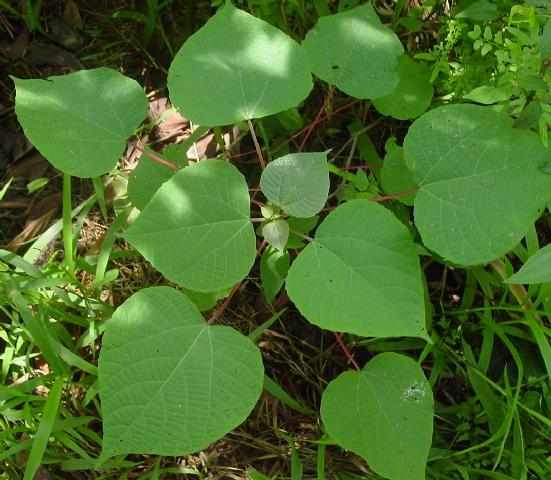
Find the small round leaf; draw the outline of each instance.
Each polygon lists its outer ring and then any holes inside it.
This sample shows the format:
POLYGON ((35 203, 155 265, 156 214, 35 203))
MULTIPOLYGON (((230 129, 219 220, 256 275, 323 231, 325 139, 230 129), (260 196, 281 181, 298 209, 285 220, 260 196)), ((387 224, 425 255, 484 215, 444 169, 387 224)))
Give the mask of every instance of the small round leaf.
POLYGON ((249 339, 230 327, 207 325, 195 305, 183 294, 169 287, 155 287, 140 290, 117 309, 107 324, 99 360, 99 380, 104 432, 102 458, 131 453, 136 454, 181 455, 199 451, 225 435, 244 421, 258 400, 263 386, 263 366, 259 350, 249 339))
POLYGON ((256 255, 256 238, 250 218, 250 199, 245 179, 235 166, 223 160, 205 160, 180 171, 162 185, 124 236, 144 257, 168 279, 185 287, 200 292, 211 292, 229 288, 246 276, 253 265, 256 255))
POLYGON ((18 119, 30 141, 54 166, 65 173, 79 177, 95 177, 106 173, 113 169, 125 149, 127 140, 146 117, 147 109, 147 99, 142 87, 135 81, 114 70, 106 68, 97 68, 39 80, 14 79, 16 87, 16 111, 18 119))
POLYGON ((312 217, 321 210, 327 201, 330 185, 327 163, 327 152, 314 152, 312 153, 301 153, 289 154, 270 162, 262 174, 260 188, 268 200, 282 208, 287 213, 295 217, 304 218, 312 217))
POLYGON ((267 242, 275 248, 280 251, 284 250, 286 245, 289 238, 289 225, 287 221, 283 219, 277 219, 265 223, 262 227, 262 234, 267 242))
POLYGON ((347 332, 363 336, 386 337, 408 336, 426 338, 424 298, 420 266, 414 244, 406 227, 389 211, 383 207, 367 200, 353 200, 342 205, 329 214, 317 230, 315 238, 299 255, 290 268, 286 283, 288 295, 306 319, 324 329, 347 332))
POLYGON ((431 387, 419 365, 408 357, 391 352, 380 354, 374 358, 360 371, 349 371, 342 374, 330 383, 323 394, 321 406, 321 417, 329 435, 344 448, 352 451, 363 457, 376 473, 390 480, 425 480, 426 465, 432 440, 433 422, 433 401, 431 387))
POLYGON ((171 100, 184 116, 201 125, 218 126, 274 114, 294 107, 308 95, 313 85, 311 75, 306 58, 298 43, 277 28, 235 7, 228 1, 202 28, 188 39, 177 53, 169 70, 168 85, 171 100))
POLYGON ((303 44, 309 58, 313 73, 323 80, 334 85, 348 95, 363 99, 376 98, 390 94, 399 83, 399 58, 404 52, 403 46, 394 32, 382 24, 373 7, 369 3, 347 11, 333 15, 321 17, 316 25, 307 35, 303 44))

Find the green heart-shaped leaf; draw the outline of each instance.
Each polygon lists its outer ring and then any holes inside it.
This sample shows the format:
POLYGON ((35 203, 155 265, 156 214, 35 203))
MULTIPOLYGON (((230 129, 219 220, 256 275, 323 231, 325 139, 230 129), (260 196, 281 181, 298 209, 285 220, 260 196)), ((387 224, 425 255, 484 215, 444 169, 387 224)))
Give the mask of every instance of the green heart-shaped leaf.
POLYGON ((379 337, 406 336, 426 338, 424 298, 419 260, 412 240, 406 227, 383 207, 367 200, 355 200, 343 204, 329 214, 317 230, 315 238, 300 254, 291 266, 286 283, 289 296, 306 319, 324 329, 354 333, 358 335, 379 337))
POLYGON ((427 110, 430 106, 433 94, 433 89, 430 79, 431 73, 429 69, 423 65, 416 62, 406 55, 400 57, 399 75, 400 79, 398 84, 394 91, 387 95, 373 100, 373 104, 378 111, 384 115, 390 116, 402 120, 412 119, 419 116, 427 110))
POLYGON ((174 171, 165 166, 150 159, 142 155, 136 168, 130 174, 128 180, 128 186, 127 191, 129 199, 136 208, 143 210, 147 204, 162 185, 174 175, 174 171))
POLYGON ((125 238, 156 268, 168 279, 198 292, 212 292, 229 288, 246 276, 253 264, 256 256, 256 238, 250 218, 250 199, 246 182, 236 167, 223 160, 205 160, 180 171, 162 185, 130 228, 125 232, 125 238))
POLYGON ((274 114, 294 107, 308 95, 313 85, 306 57, 298 44, 286 34, 264 21, 236 8, 228 1, 202 28, 188 39, 177 53, 169 70, 168 83, 171 101, 186 117, 199 124, 209 126, 225 125, 274 114))
POLYGON ((356 453, 364 458, 376 473, 391 480, 424 480, 427 458, 432 441, 433 419, 433 403, 431 387, 419 365, 408 357, 393 353, 384 353, 375 357, 360 371, 349 371, 342 374, 328 385, 322 397, 321 416, 328 434, 343 447, 356 453))
POLYGON ((279 206, 287 213, 295 217, 304 218, 312 217, 321 210, 326 203, 330 186, 329 175, 327 164, 327 152, 313 152, 311 153, 301 153, 289 154, 270 162, 262 174, 260 184, 261 190, 270 201, 279 206))
POLYGON ((16 111, 18 119, 27 136, 37 149, 58 169, 68 174, 80 177, 96 177, 112 170, 125 149, 127 140, 144 119, 147 112, 147 99, 142 87, 135 81, 114 70, 106 68, 97 68, 59 76, 53 76, 43 80, 33 80, 14 79, 16 87, 16 111))
POLYGON ((230 327, 207 325, 195 305, 183 294, 169 287, 154 287, 140 290, 117 309, 107 324, 99 360, 99 379, 104 431, 102 456, 107 457, 124 453, 170 455, 180 455, 201 450, 233 429, 245 420, 259 398, 263 384, 263 366, 259 350, 249 339, 230 327))
POLYGON ((485 263, 503 255, 517 245, 545 206, 551 199, 551 177, 542 172, 542 168, 551 158, 551 154, 541 143, 537 135, 529 131, 513 128, 511 118, 486 107, 471 105, 450 105, 435 109, 425 114, 413 123, 404 142, 404 155, 415 181, 420 188, 415 197, 415 222, 425 245, 449 261, 462 265, 473 265, 485 263))
POLYGON ((399 39, 393 31, 382 24, 373 7, 369 3, 350 10, 333 15, 321 17, 316 25, 307 35, 303 45, 309 58, 314 73, 323 80, 338 87, 342 91, 348 95, 363 99, 380 97, 390 94, 399 83, 399 58, 403 53, 404 49, 399 39))

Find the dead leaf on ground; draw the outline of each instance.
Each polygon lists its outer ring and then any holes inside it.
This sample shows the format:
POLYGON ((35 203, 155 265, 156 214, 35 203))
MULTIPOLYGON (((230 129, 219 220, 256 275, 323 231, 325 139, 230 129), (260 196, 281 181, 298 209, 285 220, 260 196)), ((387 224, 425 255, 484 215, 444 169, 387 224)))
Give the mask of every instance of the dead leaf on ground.
POLYGON ((215 157, 217 153, 218 147, 214 134, 210 133, 204 136, 195 142, 190 148, 187 153, 188 158, 197 161, 206 158, 211 158, 215 157))
POLYGON ((56 46, 52 44, 37 41, 32 43, 25 58, 25 59, 30 65, 35 67, 42 66, 49 66, 66 67, 73 70, 80 70, 84 68, 83 66, 76 56, 68 51, 56 46))
POLYGON ((83 23, 79 8, 77 4, 72 0, 66 0, 64 9, 63 18, 66 24, 76 29, 83 29, 83 23))
POLYGON ((81 47, 84 42, 81 34, 79 33, 72 27, 62 20, 57 18, 54 18, 48 22, 48 26, 47 37, 54 42, 67 49, 73 51, 81 47))
POLYGON ((49 165, 48 161, 37 151, 35 150, 18 162, 8 170, 8 177, 21 178, 30 181, 43 177, 48 169, 49 165))
MULTIPOLYGON (((128 141, 127 146, 125 152, 122 157, 121 166, 123 170, 132 170, 138 165, 138 161, 142 154, 142 150, 139 145, 138 139, 134 138, 128 141)), ((148 140, 148 136, 145 136, 140 142, 147 144, 148 140)))
POLYGON ((30 40, 30 36, 29 32, 24 28, 16 37, 13 41, 9 42, 3 42, 0 46, 0 53, 6 56, 10 60, 17 60, 23 58, 29 46, 30 40))
MULTIPOLYGON (((213 133, 207 133, 193 144, 190 148, 187 153, 188 158, 196 161, 207 158, 213 158, 221 152, 218 144, 213 133)), ((230 150, 230 147, 235 137, 239 134, 239 130, 237 128, 237 134, 236 131, 223 133, 222 136, 226 150, 230 150)))
POLYGON ((159 122, 153 132, 154 141, 161 143, 171 138, 172 143, 177 143, 186 137, 186 133, 190 125, 189 121, 174 109, 167 97, 159 97, 150 101, 149 106, 149 118, 154 122, 159 122))
POLYGON ((26 243, 41 233, 50 226, 60 209, 61 199, 61 193, 55 193, 44 198, 33 205, 27 215, 27 219, 25 225, 20 233, 9 242, 7 249, 15 252, 26 243))
POLYGON ((34 148, 30 142, 25 136, 24 134, 18 131, 11 130, 10 127, 2 128, 0 131, 2 141, 0 143, 0 160, 4 159, 6 167, 10 163, 15 163, 26 155, 34 148))

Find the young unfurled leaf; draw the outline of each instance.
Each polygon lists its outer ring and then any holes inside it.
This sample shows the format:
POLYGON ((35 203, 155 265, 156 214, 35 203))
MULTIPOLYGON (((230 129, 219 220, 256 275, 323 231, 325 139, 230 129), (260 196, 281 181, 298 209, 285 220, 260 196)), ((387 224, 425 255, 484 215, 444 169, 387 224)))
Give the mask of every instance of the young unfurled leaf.
POLYGON ((433 89, 430 79, 431 74, 430 70, 423 65, 415 62, 405 54, 400 58, 399 75, 400 79, 398 85, 390 94, 373 100, 373 104, 378 111, 384 115, 390 116, 402 120, 412 119, 419 116, 427 110, 430 106, 433 94, 433 89))
POLYGON ((246 276, 253 264, 256 256, 256 238, 250 219, 250 199, 246 182, 236 167, 222 160, 205 160, 180 171, 161 186, 134 223, 125 234, 125 238, 156 268, 167 278, 192 290, 210 292, 229 288, 246 276))
POLYGON ((262 191, 269 200, 280 207, 291 216, 303 218, 312 217, 322 209, 327 200, 329 189, 329 173, 327 165, 327 152, 316 152, 312 153, 301 153, 289 154, 270 162, 262 174, 260 185, 262 191))
POLYGON ((143 210, 147 204, 161 186, 174 175, 174 171, 165 166, 150 159, 143 155, 139 161, 138 165, 129 176, 128 181, 128 196, 133 205, 138 209, 143 210))
POLYGON ((106 68, 97 68, 59 76, 53 76, 42 80, 34 79, 30 80, 14 79, 16 87, 16 111, 18 119, 28 137, 37 149, 58 169, 68 174, 80 177, 95 177, 106 173, 113 169, 125 148, 127 140, 146 117, 147 107, 147 99, 142 87, 135 81, 114 70, 106 68))
POLYGON ((321 17, 316 25, 307 35, 303 45, 310 61, 313 73, 323 80, 334 85, 348 95, 364 99, 381 97, 390 94, 399 83, 399 58, 405 50, 396 34, 382 24, 373 7, 369 3, 350 10, 330 16, 321 17))
POLYGON ((306 319, 322 328, 365 336, 391 337, 396 336, 408 336, 426 338, 424 298, 420 266, 414 244, 406 227, 383 207, 367 200, 354 200, 340 206, 328 215, 317 230, 315 238, 299 255, 290 268, 286 283, 289 296, 306 319))
POLYGON ((547 245, 533 254, 521 268, 518 272, 514 274, 505 281, 506 283, 529 284, 535 284, 551 282, 551 245, 547 245))
POLYGON ((433 403, 431 387, 419 365, 408 357, 394 353, 384 353, 375 357, 360 371, 349 371, 342 374, 330 383, 323 394, 321 408, 321 416, 328 434, 343 447, 356 453, 366 460, 370 468, 380 475, 390 480, 424 480, 429 450, 432 442, 433 420, 433 403))
POLYGON ((449 261, 462 265, 474 265, 488 262, 508 252, 519 242, 551 198, 551 177, 541 170, 544 164, 549 161, 549 152, 541 143, 537 135, 529 131, 513 128, 510 117, 484 107, 464 104, 439 107, 425 114, 413 123, 404 142, 405 159, 419 188, 415 198, 415 222, 425 245, 449 261))
POLYGON ((131 453, 167 455, 175 456, 199 451, 220 438, 244 421, 260 396, 263 384, 263 366, 259 350, 249 339, 230 327, 207 325, 194 304, 183 294, 169 287, 154 287, 138 291, 117 309, 107 324, 99 361, 99 380, 104 432, 102 457, 131 453))
POLYGON ((384 159, 384 163, 380 173, 381 177, 381 183, 384 190, 387 194, 400 194, 397 200, 409 206, 413 205, 417 186, 412 178, 412 174, 405 161, 402 147, 397 145, 393 139, 387 142, 386 148, 387 152, 384 159))
POLYGON ((169 70, 168 83, 171 101, 188 118, 198 124, 208 126, 219 126, 274 114, 294 107, 308 95, 313 85, 305 54, 297 43, 283 32, 227 2, 202 28, 188 39, 177 53, 169 70))
POLYGON ((286 220, 282 219, 275 219, 277 220, 270 221, 266 223, 262 226, 262 234, 268 243, 278 250, 283 251, 286 245, 289 238, 289 225, 286 220))
POLYGON ((283 285, 289 269, 290 263, 290 256, 288 252, 283 252, 270 247, 267 247, 263 253, 261 259, 260 266, 261 284, 265 299, 268 303, 272 303, 278 293, 283 285))

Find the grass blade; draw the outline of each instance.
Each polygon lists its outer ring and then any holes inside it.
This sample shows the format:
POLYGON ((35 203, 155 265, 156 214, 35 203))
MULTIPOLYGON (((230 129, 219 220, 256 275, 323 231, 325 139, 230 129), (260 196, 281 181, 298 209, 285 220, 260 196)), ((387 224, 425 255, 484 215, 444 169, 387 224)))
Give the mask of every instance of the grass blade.
POLYGON ((48 440, 54 426, 60 404, 62 391, 65 381, 65 377, 58 377, 51 389, 44 407, 43 414, 38 430, 34 438, 26 467, 24 476, 24 480, 32 480, 40 465, 47 446, 48 440))
POLYGON ((308 415, 314 414, 313 410, 305 406, 293 398, 276 382, 269 377, 270 376, 264 375, 264 389, 273 396, 289 407, 301 413, 308 415))

